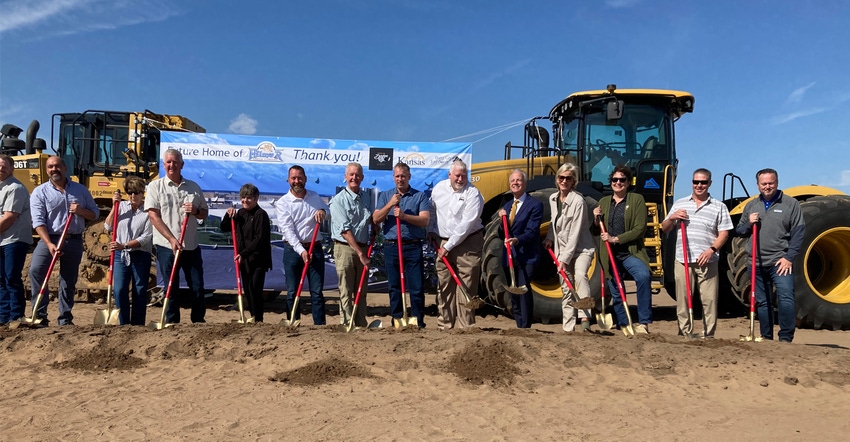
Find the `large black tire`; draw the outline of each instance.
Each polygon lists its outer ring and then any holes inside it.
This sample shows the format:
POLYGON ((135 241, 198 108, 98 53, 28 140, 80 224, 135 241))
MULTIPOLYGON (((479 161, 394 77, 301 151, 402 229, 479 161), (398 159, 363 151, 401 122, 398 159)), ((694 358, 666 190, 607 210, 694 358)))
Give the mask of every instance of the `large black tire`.
POLYGON ((806 229, 801 252, 794 262, 794 281, 797 316, 802 323, 811 324, 814 328, 850 329, 850 196, 842 195, 834 195, 811 198, 801 203, 806 229))
POLYGON ((731 290, 733 296, 744 306, 749 306, 751 294, 751 277, 747 268, 751 259, 745 249, 747 241, 752 240, 749 238, 733 237, 730 242, 730 251, 726 255, 726 260, 728 264, 728 268, 726 274, 731 290))

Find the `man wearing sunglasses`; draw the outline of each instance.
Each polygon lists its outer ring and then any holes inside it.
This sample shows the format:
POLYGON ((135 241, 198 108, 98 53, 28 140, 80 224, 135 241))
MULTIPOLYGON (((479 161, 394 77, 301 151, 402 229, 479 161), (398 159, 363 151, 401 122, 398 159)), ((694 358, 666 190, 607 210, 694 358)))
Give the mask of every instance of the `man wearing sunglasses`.
MULTIPOLYGON (((602 216, 606 232, 601 232, 598 221, 593 224, 591 231, 594 235, 599 235, 600 241, 609 243, 619 272, 622 276, 624 270, 630 274, 636 283, 637 293, 638 324, 635 328, 638 333, 649 334, 648 327, 652 321, 651 300, 651 286, 649 260, 644 244, 644 236, 646 229, 647 207, 644 199, 640 194, 627 192, 633 174, 628 166, 617 165, 611 175, 610 180, 613 195, 603 197, 593 212, 595 217, 602 216)), ((606 247, 600 247, 600 257, 603 268, 609 276, 608 282, 609 290, 612 294, 612 303, 618 318, 618 325, 623 328, 629 324, 620 295, 621 288, 611 276, 613 271, 610 267, 610 260, 606 247)))
POLYGON ((711 171, 700 167, 693 173, 692 184, 692 194, 675 202, 661 225, 663 231, 668 232, 676 228, 676 261, 675 270, 678 325, 681 333, 688 337, 713 338, 716 327, 719 251, 728 238, 730 230, 734 227, 725 203, 710 197, 711 171), (687 295, 694 287, 698 287, 703 310, 703 332, 699 334, 694 333, 687 306, 687 295), (691 287, 686 287, 684 262, 687 262, 691 287), (683 249, 681 229, 684 225, 686 238, 687 250, 683 249))

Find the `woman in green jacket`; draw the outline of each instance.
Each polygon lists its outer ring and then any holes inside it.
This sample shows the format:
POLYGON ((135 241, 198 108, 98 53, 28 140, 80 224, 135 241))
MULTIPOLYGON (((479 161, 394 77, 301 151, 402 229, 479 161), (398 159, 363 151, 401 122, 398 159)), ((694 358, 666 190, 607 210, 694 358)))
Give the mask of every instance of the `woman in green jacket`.
MULTIPOLYGON (((644 237, 646 229, 647 208, 644 198, 639 194, 627 192, 632 179, 632 174, 629 166, 617 165, 611 175, 610 182, 614 194, 602 198, 593 212, 595 217, 602 216, 606 233, 601 232, 598 223, 594 223, 592 231, 600 236, 601 242, 609 242, 619 273, 623 275, 624 271, 629 273, 635 281, 637 288, 638 325, 635 330, 640 333, 648 333, 648 326, 652 322, 650 269, 648 256, 644 246, 644 237)), ((612 295, 612 303, 618 318, 618 324, 622 327, 627 325, 628 321, 620 295, 620 289, 611 275, 610 260, 606 247, 600 242, 600 255, 603 268, 609 276, 608 282, 609 290, 612 295)))

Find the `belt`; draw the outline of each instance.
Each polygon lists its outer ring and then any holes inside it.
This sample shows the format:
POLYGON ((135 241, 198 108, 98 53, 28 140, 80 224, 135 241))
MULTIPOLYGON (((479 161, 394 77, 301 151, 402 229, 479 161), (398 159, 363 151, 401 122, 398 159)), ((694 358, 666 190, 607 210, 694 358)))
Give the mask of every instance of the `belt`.
MULTIPOLYGON (((334 240, 334 244, 335 243, 343 245, 348 246, 350 245, 346 242, 342 241, 334 240)), ((367 247, 367 244, 365 243, 356 242, 361 247, 367 247)))
MULTIPOLYGON (((467 236, 471 236, 476 234, 481 233, 484 231, 484 228, 482 228, 478 230, 474 232, 467 236)), ((441 240, 446 241, 449 239, 446 237, 439 237, 441 240)))
MULTIPOLYGON (((406 245, 415 244, 421 245, 424 241, 421 239, 403 239, 402 241, 402 245, 406 245)), ((386 239, 385 238, 384 243, 397 244, 398 241, 394 239, 386 239)))

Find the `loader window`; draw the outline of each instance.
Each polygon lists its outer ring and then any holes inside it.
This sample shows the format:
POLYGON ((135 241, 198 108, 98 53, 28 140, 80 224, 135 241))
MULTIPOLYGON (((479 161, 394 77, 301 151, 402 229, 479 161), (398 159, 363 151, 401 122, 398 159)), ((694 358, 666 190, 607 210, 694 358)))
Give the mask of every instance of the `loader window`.
POLYGON ((99 139, 94 157, 97 164, 104 164, 108 162, 110 166, 115 165, 127 165, 127 158, 123 155, 123 151, 128 147, 128 127, 117 127, 111 126, 106 128, 105 133, 99 139))

